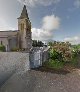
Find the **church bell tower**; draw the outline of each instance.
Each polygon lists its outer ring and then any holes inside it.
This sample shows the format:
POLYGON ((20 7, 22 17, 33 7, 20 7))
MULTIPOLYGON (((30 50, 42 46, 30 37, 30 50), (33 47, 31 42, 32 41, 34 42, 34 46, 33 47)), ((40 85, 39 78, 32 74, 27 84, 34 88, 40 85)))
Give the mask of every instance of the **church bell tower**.
POLYGON ((19 18, 18 19, 18 23, 19 37, 19 48, 23 49, 28 50, 32 47, 32 43, 31 30, 31 23, 29 19, 26 7, 26 5, 24 5, 22 12, 19 18))

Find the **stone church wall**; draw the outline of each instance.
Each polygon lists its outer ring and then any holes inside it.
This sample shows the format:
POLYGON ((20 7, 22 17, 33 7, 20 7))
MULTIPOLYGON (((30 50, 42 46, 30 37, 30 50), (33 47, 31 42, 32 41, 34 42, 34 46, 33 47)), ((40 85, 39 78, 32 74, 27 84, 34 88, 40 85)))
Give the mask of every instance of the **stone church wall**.
POLYGON ((7 44, 8 46, 8 39, 6 38, 0 38, 0 44, 1 46, 1 42, 2 40, 2 44, 6 46, 7 44))
POLYGON ((5 38, 0 38, 0 46, 2 44, 6 47, 6 51, 9 51, 8 40, 8 38, 7 38, 3 37, 5 38))

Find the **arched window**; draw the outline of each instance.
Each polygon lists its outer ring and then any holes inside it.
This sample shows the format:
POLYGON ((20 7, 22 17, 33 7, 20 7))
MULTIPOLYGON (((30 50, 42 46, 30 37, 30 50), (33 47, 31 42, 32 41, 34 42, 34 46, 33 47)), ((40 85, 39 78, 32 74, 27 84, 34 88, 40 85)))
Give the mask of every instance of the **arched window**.
POLYGON ((22 31, 22 26, 23 26, 21 23, 21 29, 22 31))
POLYGON ((21 24, 21 29, 23 32, 24 28, 24 24, 21 24))
POLYGON ((23 23, 22 28, 24 31, 24 25, 23 23))

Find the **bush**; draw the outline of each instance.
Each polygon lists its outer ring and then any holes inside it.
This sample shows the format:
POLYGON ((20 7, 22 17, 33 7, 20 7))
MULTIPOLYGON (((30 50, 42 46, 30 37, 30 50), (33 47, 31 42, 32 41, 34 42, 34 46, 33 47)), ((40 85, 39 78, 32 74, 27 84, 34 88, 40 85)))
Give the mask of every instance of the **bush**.
POLYGON ((5 52, 6 50, 5 46, 4 45, 0 45, 0 50, 1 52, 5 52))
POLYGON ((53 49, 51 49, 50 52, 50 59, 55 60, 63 61, 63 58, 61 53, 53 49))
POLYGON ((57 51, 58 50, 54 50, 53 47, 50 51, 50 57, 49 61, 44 64, 46 67, 50 68, 59 69, 63 68, 64 65, 62 53, 57 51))
POLYGON ((79 55, 78 51, 72 51, 72 56, 71 65, 77 67, 78 63, 79 56, 77 55, 79 55))
POLYGON ((79 53, 79 51, 72 51, 72 57, 77 57, 79 53))
MULTIPOLYGON (((70 47, 70 45, 71 44, 62 42, 58 42, 56 43, 52 46, 52 50, 54 50, 58 52, 60 57, 61 57, 61 60, 63 57, 63 61, 67 62, 70 61, 71 61, 72 55, 70 47)), ((54 52, 53 51, 53 53, 54 53, 54 52)), ((59 57, 58 56, 58 58, 59 58, 59 57)))

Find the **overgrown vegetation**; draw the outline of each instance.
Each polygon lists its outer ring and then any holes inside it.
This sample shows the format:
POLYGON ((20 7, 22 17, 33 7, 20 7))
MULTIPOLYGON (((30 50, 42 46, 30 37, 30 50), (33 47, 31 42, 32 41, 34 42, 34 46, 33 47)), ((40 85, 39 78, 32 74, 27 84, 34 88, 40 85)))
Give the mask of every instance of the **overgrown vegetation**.
POLYGON ((79 57, 79 51, 72 51, 72 59, 70 63, 72 66, 77 67, 78 65, 78 63, 79 59, 78 61, 79 57))
POLYGON ((75 51, 80 51, 80 44, 76 45, 72 45, 72 49, 75 51))
POLYGON ((0 52, 5 52, 6 50, 5 46, 4 45, 0 45, 0 52))
POLYGON ((42 65, 48 68, 59 69, 64 68, 64 66, 68 64, 69 65, 72 67, 76 67, 78 65, 78 61, 79 49, 75 49, 77 50, 73 49, 73 48, 69 42, 64 43, 66 42, 55 42, 53 43, 49 42, 49 46, 51 46, 50 52, 49 55, 50 56, 49 61, 46 62, 42 65))
POLYGON ((46 62, 43 64, 44 67, 54 69, 62 69, 63 68, 65 63, 61 61, 61 62, 57 60, 48 59, 50 60, 46 62))

